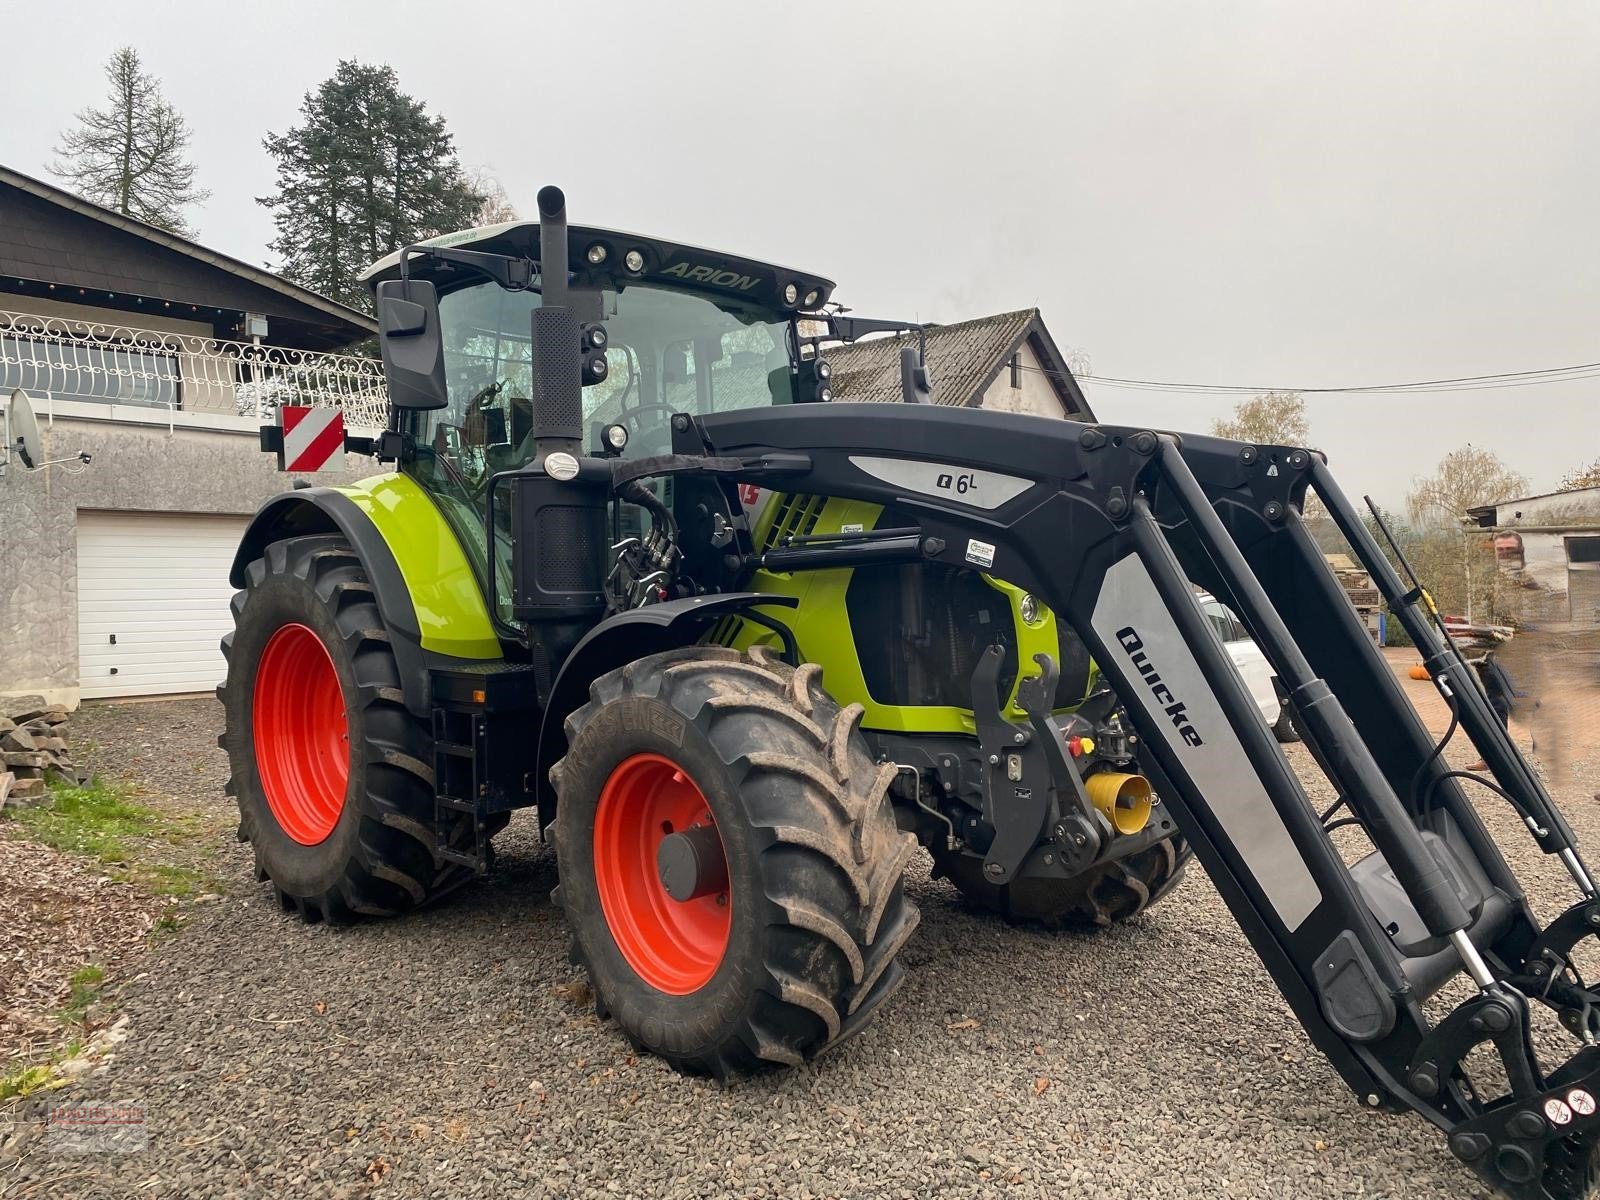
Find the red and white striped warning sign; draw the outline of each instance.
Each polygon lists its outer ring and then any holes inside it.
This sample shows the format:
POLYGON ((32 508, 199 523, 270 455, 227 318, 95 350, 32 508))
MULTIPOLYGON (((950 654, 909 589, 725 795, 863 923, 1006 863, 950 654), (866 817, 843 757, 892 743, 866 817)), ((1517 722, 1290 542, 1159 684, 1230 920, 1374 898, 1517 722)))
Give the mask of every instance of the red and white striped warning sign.
POLYGON ((342 412, 335 407, 280 406, 282 434, 281 470, 307 472, 321 470, 336 453, 343 451, 344 431, 342 412))

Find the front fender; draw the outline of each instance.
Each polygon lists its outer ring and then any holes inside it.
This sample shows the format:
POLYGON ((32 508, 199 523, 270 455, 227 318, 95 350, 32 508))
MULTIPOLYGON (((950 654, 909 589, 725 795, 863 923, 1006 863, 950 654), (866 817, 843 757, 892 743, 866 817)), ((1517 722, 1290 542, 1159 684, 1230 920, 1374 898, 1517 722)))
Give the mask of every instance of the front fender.
POLYGON ((642 657, 694 643, 710 623, 756 606, 793 608, 799 603, 797 597, 754 592, 743 592, 687 598, 635 609, 614 615, 596 625, 580 641, 562 665, 541 718, 535 770, 541 829, 554 817, 555 794, 547 774, 566 751, 565 718, 587 700, 591 683, 599 676, 642 657))
POLYGON ((432 711, 427 670, 442 659, 496 660, 503 655, 474 572, 456 536, 435 505, 415 482, 402 475, 383 475, 350 486, 298 489, 271 498, 252 518, 233 561, 229 579, 235 587, 244 587, 246 567, 274 541, 311 534, 338 533, 348 541, 366 571, 401 671, 407 708, 422 718, 432 711))

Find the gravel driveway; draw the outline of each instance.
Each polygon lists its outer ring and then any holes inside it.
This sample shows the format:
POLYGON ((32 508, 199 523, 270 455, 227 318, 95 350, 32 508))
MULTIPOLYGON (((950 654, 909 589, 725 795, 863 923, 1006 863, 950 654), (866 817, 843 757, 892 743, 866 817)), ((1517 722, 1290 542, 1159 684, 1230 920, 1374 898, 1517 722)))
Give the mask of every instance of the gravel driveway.
MULTIPOLYGON (((88 709, 78 719, 108 767, 157 783, 177 802, 213 814, 226 899, 195 907, 184 933, 157 946, 121 996, 132 1033, 110 1066, 75 1094, 148 1106, 149 1150, 125 1156, 69 1159, 43 1153, 34 1102, 13 1111, 12 1164, 0 1159, 0 1196, 465 1196, 505 1189, 537 1195, 756 1196, 1486 1197, 1421 1119, 1364 1112, 1300 1031, 1202 872, 1194 867, 1177 895, 1130 926, 1093 936, 1045 935, 966 914, 953 891, 916 865, 909 884, 924 920, 903 958, 911 977, 867 1032, 813 1066, 725 1086, 677 1077, 594 1018, 587 991, 567 963, 564 923, 548 901, 555 865, 525 813, 499 839, 496 871, 432 911, 344 930, 302 926, 252 882, 247 848, 234 844, 211 700, 88 709), (135 742, 140 761, 112 750, 135 742)), ((1508 814, 1483 807, 1548 913, 1568 892, 1508 814)), ((1559 793, 1586 844, 1600 847, 1600 771, 1592 760, 1559 793)))

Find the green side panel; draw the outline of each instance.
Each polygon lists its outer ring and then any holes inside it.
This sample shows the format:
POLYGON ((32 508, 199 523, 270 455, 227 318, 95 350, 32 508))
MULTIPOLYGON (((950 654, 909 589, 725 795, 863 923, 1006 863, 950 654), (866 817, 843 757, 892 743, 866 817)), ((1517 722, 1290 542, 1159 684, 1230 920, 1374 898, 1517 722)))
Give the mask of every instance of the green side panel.
POLYGON ((338 489, 370 518, 395 558, 415 608, 424 649, 456 657, 475 659, 499 659, 503 654, 475 574, 459 540, 432 499, 414 480, 402 474, 383 474, 338 489))
MULTIPOLYGON (((975 734, 975 723, 970 709, 942 706, 911 706, 882 703, 870 695, 856 650, 846 604, 846 592, 853 572, 849 569, 779 573, 757 570, 745 586, 750 590, 796 596, 798 608, 762 610, 788 625, 795 635, 803 658, 823 667, 823 686, 842 704, 860 702, 865 710, 862 725, 887 732, 975 734)), ((785 533, 839 533, 849 526, 872 530, 882 512, 879 506, 846 499, 779 495, 767 502, 752 531, 756 546, 767 546, 785 533)), ((1022 588, 985 576, 985 581, 1008 599, 1017 636, 1019 663, 1018 683, 1039 673, 1034 661, 1035 653, 1060 654, 1054 616, 1044 607, 1031 624, 1021 615, 1022 588)), ((762 626, 732 618, 711 629, 708 640, 745 649, 758 642, 776 643, 776 636, 762 626)), ((1012 720, 1026 720, 1026 714, 1017 706, 1015 685, 1008 699, 1007 714, 1012 720)))

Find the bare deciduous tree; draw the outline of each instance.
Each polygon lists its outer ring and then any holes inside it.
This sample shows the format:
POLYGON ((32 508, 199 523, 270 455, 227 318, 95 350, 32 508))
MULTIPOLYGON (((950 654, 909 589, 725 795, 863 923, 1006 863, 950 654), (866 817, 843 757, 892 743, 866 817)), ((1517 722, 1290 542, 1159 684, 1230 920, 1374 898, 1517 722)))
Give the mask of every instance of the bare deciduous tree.
POLYGON ((1508 468, 1492 452, 1468 445, 1447 454, 1440 462, 1434 476, 1417 480, 1407 498, 1407 506, 1412 522, 1418 525, 1441 524, 1456 525, 1465 519, 1469 509, 1494 504, 1526 492, 1529 484, 1524 476, 1508 468))
POLYGON ((1575 468, 1562 478, 1556 490, 1564 492, 1600 486, 1600 458, 1585 467, 1575 468))
MULTIPOLYGON (((1457 528, 1436 524, 1413 526, 1400 513, 1383 512, 1383 520, 1416 576, 1444 614, 1470 614, 1473 618, 1498 623, 1517 617, 1519 593, 1497 570, 1489 532, 1475 528, 1457 528)), ((1363 522, 1397 571, 1406 574, 1385 536, 1370 516, 1363 514, 1363 522)), ((1391 623, 1391 630, 1399 631, 1398 623, 1391 623)))
POLYGON ((485 167, 480 166, 466 173, 466 179, 469 187, 484 198, 473 223, 478 226, 496 225, 518 220, 520 216, 502 183, 485 167))
POLYGON ((50 171, 85 198, 122 214, 187 237, 194 234, 183 210, 208 198, 210 193, 195 186, 196 167, 187 158, 190 134, 184 119, 163 97, 159 82, 142 68, 138 53, 129 46, 115 52, 105 67, 110 89, 107 108, 87 108, 76 114, 80 127, 64 132, 50 171))
POLYGON ((1503 501, 1527 491, 1528 479, 1505 466, 1494 453, 1468 445, 1447 454, 1440 462, 1435 476, 1417 480, 1407 499, 1408 512, 1425 546, 1438 551, 1442 560, 1457 556, 1459 567, 1446 568, 1443 561, 1433 568, 1447 589, 1445 595, 1457 590, 1464 600, 1468 621, 1487 615, 1492 618, 1502 607, 1502 597, 1498 596, 1500 582, 1489 538, 1468 519, 1469 510, 1503 501), (1456 542, 1453 551, 1446 548, 1451 541, 1456 542))
POLYGON ((1303 446, 1309 437, 1309 425, 1303 398, 1298 392, 1269 392, 1238 402, 1231 419, 1218 419, 1213 422, 1212 431, 1215 436, 1257 444, 1303 446))

